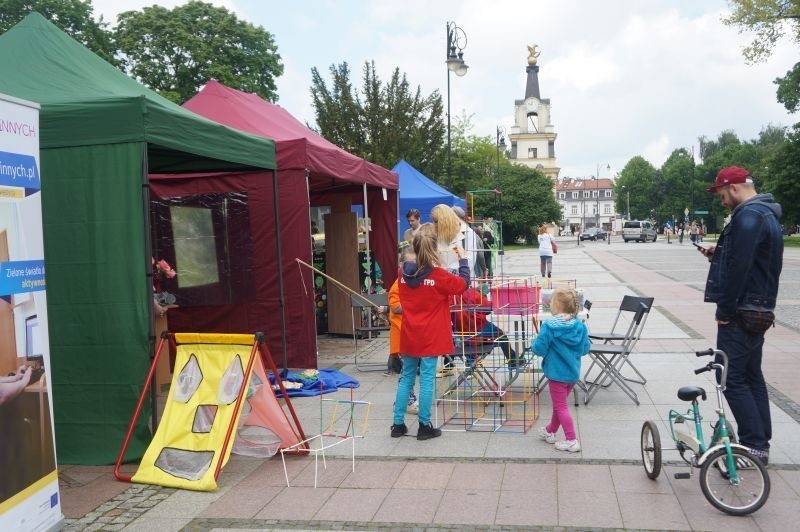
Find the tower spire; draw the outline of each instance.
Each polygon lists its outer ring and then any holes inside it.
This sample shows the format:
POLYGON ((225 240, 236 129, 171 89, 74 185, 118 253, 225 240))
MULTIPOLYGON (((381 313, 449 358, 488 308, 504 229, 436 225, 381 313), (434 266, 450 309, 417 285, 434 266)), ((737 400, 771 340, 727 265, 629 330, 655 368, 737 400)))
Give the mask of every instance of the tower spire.
POLYGON ((539 68, 537 64, 537 60, 541 52, 537 50, 538 48, 538 44, 527 45, 529 52, 527 60, 528 64, 526 68, 527 78, 525 98, 534 97, 541 100, 538 77, 539 68))

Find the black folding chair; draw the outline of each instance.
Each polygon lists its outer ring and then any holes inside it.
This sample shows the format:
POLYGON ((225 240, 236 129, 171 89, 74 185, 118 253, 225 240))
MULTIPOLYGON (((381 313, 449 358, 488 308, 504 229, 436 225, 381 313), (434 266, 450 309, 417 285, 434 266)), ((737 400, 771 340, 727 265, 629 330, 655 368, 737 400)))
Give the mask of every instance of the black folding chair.
MULTIPOLYGON (((621 303, 617 315, 610 331, 606 333, 600 333, 594 332, 590 333, 590 339, 607 343, 618 343, 624 339, 626 331, 624 325, 629 323, 635 316, 641 305, 645 306, 643 321, 638 329, 636 337, 633 340, 632 351, 641 336, 641 332, 643 329, 654 301, 654 297, 640 297, 625 295, 621 303)), ((644 385, 647 381, 630 360, 630 358, 626 358, 624 364, 629 366, 638 377, 639 379, 624 377, 627 381, 644 385)), ((587 369, 586 376, 592 370, 594 363, 587 369)))
POLYGON ((378 294, 364 294, 357 296, 351 293, 351 314, 354 351, 354 363, 358 371, 387 371, 387 364, 385 360, 380 363, 373 362, 365 363, 359 363, 359 339, 363 336, 369 339, 391 329, 388 323, 388 293, 378 294), (374 307, 387 307, 387 324, 376 323, 374 307))
POLYGON ((639 401, 636 392, 630 387, 621 373, 622 367, 626 364, 634 346, 640 335, 649 309, 645 303, 640 302, 638 308, 630 322, 625 334, 618 338, 619 343, 592 343, 590 348, 589 355, 592 359, 592 363, 584 376, 583 380, 587 390, 584 401, 585 405, 590 401, 600 388, 608 387, 613 383, 618 385, 622 391, 638 405, 639 401), (596 364, 601 369, 593 381, 588 378, 588 373, 596 364))

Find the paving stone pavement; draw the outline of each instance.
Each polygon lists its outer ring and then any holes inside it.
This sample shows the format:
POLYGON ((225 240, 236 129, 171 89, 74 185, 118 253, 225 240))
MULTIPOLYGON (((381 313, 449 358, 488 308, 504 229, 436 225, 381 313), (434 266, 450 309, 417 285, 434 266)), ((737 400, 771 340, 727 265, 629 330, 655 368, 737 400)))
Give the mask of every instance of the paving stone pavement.
MULTIPOLYGON (((352 340, 321 337, 319 344, 319 367, 334 367, 360 380, 357 397, 373 403, 365 438, 356 442, 354 467, 347 446, 333 448, 314 488, 314 458, 287 457, 291 487, 286 487, 281 459, 260 460, 233 455, 220 477, 220 489, 210 493, 122 483, 113 479, 111 466, 59 466, 66 530, 231 530, 599 530, 622 529, 675 530, 784 530, 800 520, 800 353, 796 346, 800 340, 800 250, 787 249, 778 306, 778 326, 766 335, 764 370, 770 388, 774 431, 770 460, 771 496, 765 507, 749 517, 731 517, 716 511, 703 499, 696 477, 677 481, 672 474, 687 470, 676 453, 665 450, 666 469, 655 482, 646 478, 639 459, 639 432, 644 419, 654 419, 666 435, 665 413, 676 405, 675 390, 686 383, 712 388, 710 379, 693 376, 692 369, 700 365, 692 352, 714 345, 713 306, 701 303, 707 264, 693 248, 659 241, 651 244, 595 243, 560 242, 554 270, 560 279, 574 279, 594 303, 588 323, 595 330, 609 329, 622 295, 637 294, 655 296, 655 306, 632 360, 648 379, 647 385, 635 387, 641 403, 638 407, 617 389, 601 390, 590 403, 572 409, 583 448, 579 454, 560 453, 537 438, 535 428, 549 417, 549 394, 540 395, 540 419, 530 432, 447 431, 441 438, 419 443, 414 437, 390 438, 388 434, 396 379, 377 372, 359 373, 352 364, 352 340)), ((507 251, 499 270, 508 275, 536 274, 539 259, 535 250, 507 251)), ((324 412, 318 397, 292 400, 307 432, 314 433, 324 412)), ((386 337, 369 341, 363 358, 374 363, 385 359, 388 353, 386 337)), ((415 420, 408 416, 410 434, 416 434, 415 420)), ((706 403, 704 412, 710 416, 712 407, 706 403)), ((331 397, 346 397, 342 390, 331 397)))

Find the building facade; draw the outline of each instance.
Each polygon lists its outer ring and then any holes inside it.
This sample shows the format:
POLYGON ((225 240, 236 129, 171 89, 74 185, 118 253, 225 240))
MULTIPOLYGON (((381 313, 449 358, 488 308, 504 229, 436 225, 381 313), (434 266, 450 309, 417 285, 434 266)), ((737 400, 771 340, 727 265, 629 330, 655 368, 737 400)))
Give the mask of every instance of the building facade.
POLYGON ((556 198, 561 208, 562 214, 562 232, 569 234, 577 234, 590 227, 601 227, 608 232, 612 231, 617 215, 615 209, 614 182, 610 179, 604 178, 597 179, 593 177, 584 179, 566 178, 556 185, 556 198))
POLYGON ((557 135, 551 119, 550 99, 541 97, 538 78, 539 67, 537 61, 539 56, 538 45, 528 45, 529 52, 526 70, 527 77, 525 95, 522 100, 515 100, 514 115, 514 126, 508 129, 508 136, 511 143, 511 152, 509 158, 511 162, 540 170, 556 183, 560 169, 557 164, 555 152, 555 143, 557 135))

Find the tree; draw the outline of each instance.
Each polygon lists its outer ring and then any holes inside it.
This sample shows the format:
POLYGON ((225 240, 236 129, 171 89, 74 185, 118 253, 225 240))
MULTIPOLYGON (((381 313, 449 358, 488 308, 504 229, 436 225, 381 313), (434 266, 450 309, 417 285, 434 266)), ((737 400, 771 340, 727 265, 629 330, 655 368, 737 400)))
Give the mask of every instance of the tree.
POLYGON ((559 222, 562 217, 561 209, 553 192, 553 182, 540 171, 519 165, 510 165, 504 170, 503 179, 502 213, 503 241, 513 242, 519 237, 523 237, 529 242, 535 242, 539 226, 544 223, 559 222))
POLYGON ((754 39, 743 51, 746 60, 750 63, 754 63, 762 61, 769 57, 777 43, 788 32, 794 41, 800 45, 800 0, 728 0, 732 10, 731 15, 721 20, 725 25, 738 27, 740 34, 746 30, 753 31, 756 35, 754 39))
POLYGON ((142 83, 177 103, 181 103, 194 95, 207 81, 214 79, 242 91, 255 93, 271 102, 277 99, 275 79, 283 73, 283 66, 272 34, 247 22, 242 21, 226 9, 199 1, 192 1, 171 10, 158 6, 144 7, 142 11, 127 11, 119 15, 115 38, 121 54, 123 69, 142 83))
POLYGON ((352 86, 348 64, 330 65, 331 82, 329 86, 316 68, 312 68, 312 82, 311 91, 318 131, 324 137, 344 149, 382 166, 391 168, 402 158, 430 177, 440 173, 443 161, 442 146, 444 135, 444 126, 442 120, 442 100, 437 90, 427 96, 423 95, 419 86, 413 91, 406 75, 395 68, 388 82, 384 84, 377 74, 374 62, 365 62, 363 69, 363 86, 360 92, 352 86))
POLYGON ((656 182, 654 178, 656 171, 655 167, 641 156, 634 156, 624 167, 615 183, 616 208, 617 212, 626 212, 628 196, 630 199, 630 214, 633 219, 649 219, 650 211, 655 204, 656 192, 656 182))
POLYGON ((800 174, 800 132, 796 131, 767 159, 769 171, 764 180, 763 192, 772 192, 783 209, 783 215, 780 222, 787 227, 793 228, 800 224, 800 179, 797 178, 800 174))
POLYGON ((0 33, 7 31, 31 12, 35 11, 40 13, 55 25, 107 61, 116 65, 115 48, 112 42, 112 32, 107 30, 108 24, 101 19, 98 23, 93 17, 93 7, 90 1, 82 0, 0 0, 0 33))
MULTIPOLYGON (((778 42, 787 33, 796 44, 800 44, 800 0, 729 0, 732 10, 731 16, 723 19, 724 24, 738 27, 740 32, 747 30, 754 31, 756 35, 754 39, 743 51, 747 63, 756 63, 767 59, 778 42)), ((791 113, 797 112, 800 101, 800 63, 796 63, 787 73, 786 77, 774 79, 774 83, 778 86, 777 99, 791 113)))
POLYGON ((675 149, 662 166, 659 174, 662 178, 658 192, 658 200, 654 202, 656 211, 656 220, 661 223, 675 219, 683 220, 686 208, 690 210, 690 220, 694 217, 693 212, 699 204, 700 195, 695 184, 695 165, 690 151, 685 148, 675 149))

